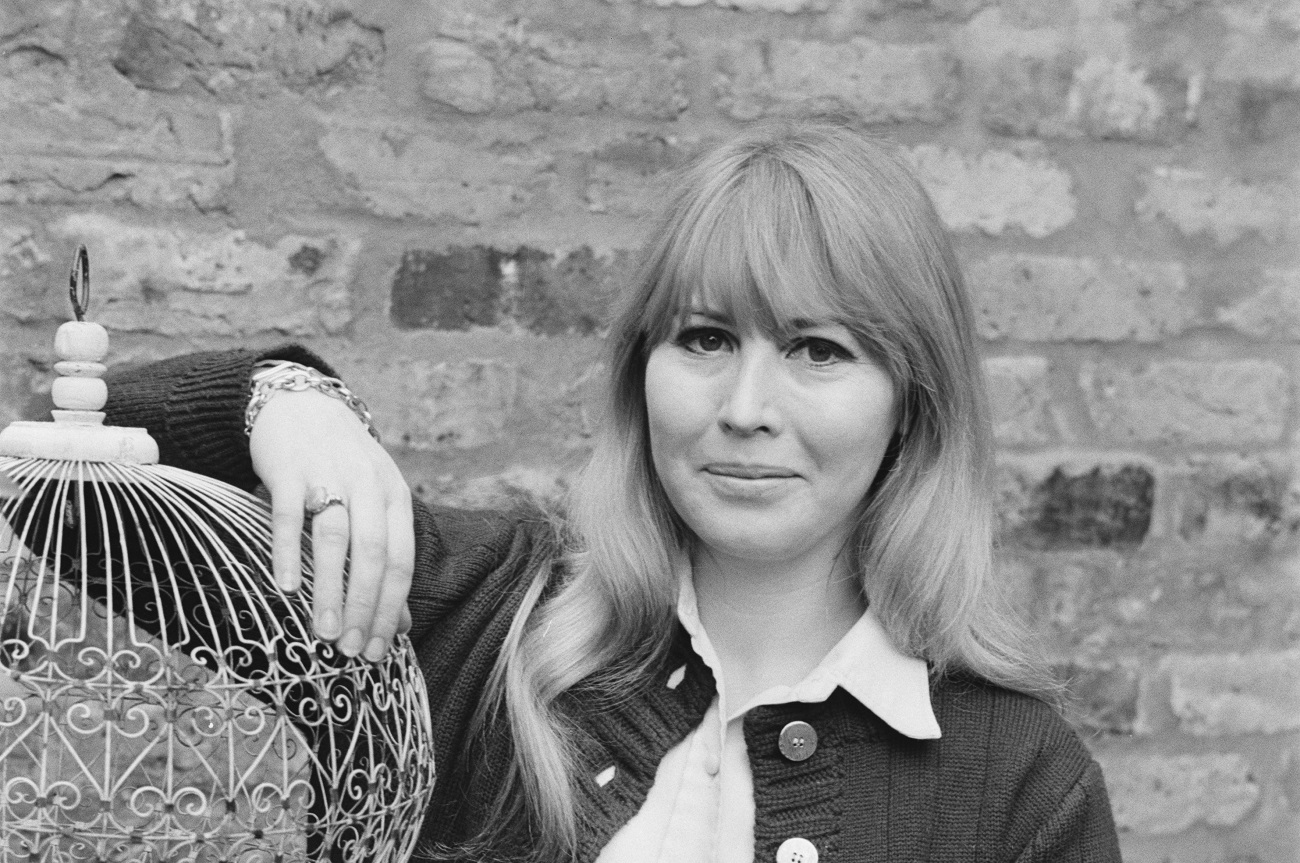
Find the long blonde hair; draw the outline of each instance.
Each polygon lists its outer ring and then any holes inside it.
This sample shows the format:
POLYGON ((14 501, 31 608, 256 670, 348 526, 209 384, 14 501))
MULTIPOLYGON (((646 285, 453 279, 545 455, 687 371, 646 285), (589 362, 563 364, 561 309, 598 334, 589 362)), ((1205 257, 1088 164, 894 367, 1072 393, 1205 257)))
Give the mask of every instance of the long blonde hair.
POLYGON ((1030 650, 992 579, 989 427, 972 317, 957 259, 931 203, 902 160, 883 145, 840 124, 812 121, 761 126, 704 155, 681 172, 664 214, 651 235, 635 280, 618 300, 606 344, 609 364, 608 414, 568 504, 564 559, 538 574, 500 654, 481 717, 487 723, 503 709, 514 743, 514 764, 497 815, 526 813, 540 842, 536 860, 571 858, 578 842, 569 725, 555 700, 579 682, 614 699, 633 691, 665 653, 674 630, 676 587, 671 564, 691 543, 691 534, 668 502, 650 461, 644 388, 645 360, 697 296, 739 321, 776 331, 795 318, 833 320, 846 325, 889 371, 899 396, 900 426, 862 512, 853 551, 864 594, 898 650, 929 661, 936 679, 958 668, 1023 691, 1050 691, 1052 678, 1030 650))

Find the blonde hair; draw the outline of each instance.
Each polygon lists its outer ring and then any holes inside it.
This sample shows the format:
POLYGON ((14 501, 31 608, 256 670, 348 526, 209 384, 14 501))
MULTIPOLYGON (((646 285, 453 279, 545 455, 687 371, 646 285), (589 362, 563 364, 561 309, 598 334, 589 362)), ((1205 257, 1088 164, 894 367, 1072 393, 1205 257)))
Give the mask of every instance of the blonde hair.
POLYGON ((848 327, 889 372, 899 393, 899 427, 860 517, 853 558, 871 607, 900 651, 929 661, 935 678, 962 669, 1011 688, 1048 693, 1054 687, 992 581, 989 427, 972 317, 956 257, 930 201, 903 161, 884 146, 842 125, 820 121, 761 126, 706 154, 682 171, 665 212, 649 239, 636 280, 618 300, 607 342, 609 369, 608 416, 570 498, 558 587, 543 565, 503 646, 481 719, 488 723, 504 707, 516 758, 496 815, 525 812, 534 828, 536 860, 571 858, 577 842, 569 725, 555 702, 578 682, 615 700, 632 692, 666 650, 674 630, 676 585, 671 564, 691 543, 690 532, 671 508, 650 461, 644 388, 645 360, 698 296, 739 322, 778 332, 798 318, 836 321, 848 327))

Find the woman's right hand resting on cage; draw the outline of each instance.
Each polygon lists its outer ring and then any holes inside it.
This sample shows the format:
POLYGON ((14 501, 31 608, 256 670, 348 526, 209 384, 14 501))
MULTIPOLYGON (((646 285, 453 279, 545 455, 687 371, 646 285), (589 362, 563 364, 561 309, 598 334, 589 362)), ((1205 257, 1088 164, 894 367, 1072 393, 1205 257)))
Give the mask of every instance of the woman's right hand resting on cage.
POLYGON ((277 392, 261 409, 251 431, 250 450, 255 471, 271 495, 274 575, 281 587, 292 592, 301 585, 300 542, 309 495, 319 487, 342 499, 342 505, 330 505, 311 519, 313 562, 314 627, 319 638, 335 642, 344 654, 377 661, 385 655, 396 633, 410 629, 410 619, 406 604, 415 559, 411 493, 394 461, 343 402, 312 390, 277 392), (345 563, 350 567, 345 598, 343 579, 345 563))

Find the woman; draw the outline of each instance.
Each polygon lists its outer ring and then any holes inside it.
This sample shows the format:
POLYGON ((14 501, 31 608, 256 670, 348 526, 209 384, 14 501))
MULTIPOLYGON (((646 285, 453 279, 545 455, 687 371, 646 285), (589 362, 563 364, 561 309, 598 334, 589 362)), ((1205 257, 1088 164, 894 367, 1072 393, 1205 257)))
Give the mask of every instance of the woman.
POLYGON ((163 452, 177 462, 251 487, 260 477, 273 497, 278 575, 293 587, 304 503, 313 509, 318 633, 349 654, 380 658, 396 630, 409 625, 432 696, 440 779, 417 853, 425 858, 633 861, 1118 860, 1114 830, 1099 768, 1040 695, 1052 696, 1050 677, 1003 606, 992 576, 988 426, 969 306, 951 247, 926 196, 899 159, 842 126, 814 123, 763 127, 709 153, 683 173, 630 291, 620 298, 610 333, 610 414, 562 521, 535 513, 471 514, 414 509, 396 469, 343 401, 318 391, 288 392, 264 385, 285 370, 261 367, 249 450, 220 430, 242 414, 255 361, 292 360, 329 371, 303 350, 182 357, 114 389, 114 421, 168 429, 163 452), (341 593, 343 556, 351 550, 347 606, 341 593))

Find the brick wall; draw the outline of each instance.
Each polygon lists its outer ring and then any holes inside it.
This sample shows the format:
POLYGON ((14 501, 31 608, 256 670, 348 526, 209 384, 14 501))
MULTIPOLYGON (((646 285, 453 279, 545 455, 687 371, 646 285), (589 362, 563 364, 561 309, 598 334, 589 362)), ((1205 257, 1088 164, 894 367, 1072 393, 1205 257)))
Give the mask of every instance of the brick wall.
POLYGON ((751 119, 825 108, 851 112, 903 144, 966 257, 988 360, 1003 465, 998 486, 1004 569, 1026 595, 1078 697, 1074 717, 1106 768, 1129 861, 1290 863, 1300 858, 1300 510, 1296 385, 1300 370, 1300 4, 1291 0, 147 0, 3 0, 0 12, 0 423, 28 413, 49 384, 51 328, 65 316, 65 273, 76 241, 91 246, 95 318, 114 329, 117 362, 200 348, 299 339, 332 358, 370 404, 413 484, 426 496, 477 504, 513 488, 553 494, 589 446, 602 299, 619 284, 668 166, 751 119))

